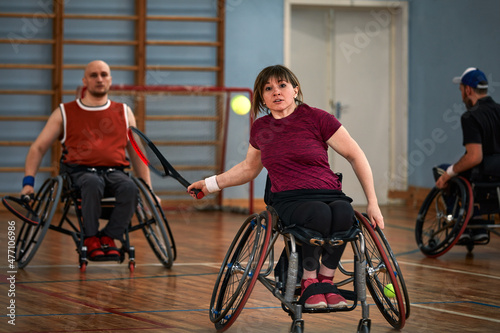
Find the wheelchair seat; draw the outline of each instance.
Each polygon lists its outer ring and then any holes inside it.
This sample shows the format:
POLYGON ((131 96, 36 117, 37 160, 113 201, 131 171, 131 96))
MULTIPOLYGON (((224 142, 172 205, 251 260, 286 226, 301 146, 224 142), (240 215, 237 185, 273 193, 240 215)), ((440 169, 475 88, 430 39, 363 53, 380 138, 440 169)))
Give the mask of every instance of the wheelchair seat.
POLYGON ((347 242, 355 241, 359 230, 357 226, 353 225, 349 230, 345 231, 337 232, 333 234, 329 237, 323 237, 320 232, 297 225, 291 225, 283 228, 280 232, 286 235, 293 235, 299 242, 297 243, 305 243, 316 246, 338 246, 342 245, 347 242))

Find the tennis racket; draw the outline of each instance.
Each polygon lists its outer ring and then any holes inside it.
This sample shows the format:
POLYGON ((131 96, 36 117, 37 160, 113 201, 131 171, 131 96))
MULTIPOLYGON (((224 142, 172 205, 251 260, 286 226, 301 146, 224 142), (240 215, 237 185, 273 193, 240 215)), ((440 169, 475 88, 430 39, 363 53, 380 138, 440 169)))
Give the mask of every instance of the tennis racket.
POLYGON ((31 198, 27 194, 21 198, 14 197, 10 196, 6 196, 2 197, 2 202, 7 209, 17 217, 26 222, 33 225, 38 225, 40 221, 38 216, 32 209, 30 205, 31 198))
MULTIPOLYGON (((140 158, 150 169, 153 172, 159 176, 164 177, 170 176, 174 178, 186 188, 191 185, 186 179, 181 176, 167 160, 149 138, 137 128, 131 126, 128 130, 128 137, 132 146, 140 158)), ((198 189, 192 190, 198 200, 204 197, 204 193, 198 189)))

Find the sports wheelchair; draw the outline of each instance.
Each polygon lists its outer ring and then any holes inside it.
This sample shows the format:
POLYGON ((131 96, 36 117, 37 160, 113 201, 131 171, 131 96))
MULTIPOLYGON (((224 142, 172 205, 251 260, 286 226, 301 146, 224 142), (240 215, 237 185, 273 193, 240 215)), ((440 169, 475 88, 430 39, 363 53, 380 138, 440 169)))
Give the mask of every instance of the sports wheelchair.
MULTIPOLYGON (((440 189, 434 187, 426 197, 418 213, 415 230, 416 241, 422 253, 428 257, 434 258, 442 255, 449 251, 455 244, 465 246, 470 254, 476 245, 485 245, 489 243, 491 233, 500 235, 497 230, 500 226, 495 221, 500 214, 500 163, 490 163, 488 167, 481 166, 473 169, 468 178, 459 175, 450 179, 446 188, 440 189), (476 241, 471 237, 461 237, 467 229, 472 231, 481 229, 487 231, 487 239, 476 241)), ((440 168, 434 167, 433 171, 436 178, 440 168)))
MULTIPOLYGON (((31 204, 33 211, 37 214, 39 223, 35 225, 23 221, 16 240, 16 260, 19 268, 25 268, 32 259, 41 244, 48 229, 72 236, 77 248, 76 250, 79 256, 79 265, 80 271, 84 272, 90 259, 87 255, 87 249, 84 243, 80 193, 79 189, 72 185, 71 180, 68 174, 62 174, 46 180, 36 194, 31 204), (53 221, 56 211, 62 205, 62 213, 59 220, 53 221), (74 209, 74 214, 70 213, 74 209)), ((130 243, 129 233, 141 229, 153 251, 164 267, 170 268, 176 258, 176 248, 173 236, 163 211, 155 195, 151 189, 142 179, 131 176, 139 191, 137 204, 134 217, 130 222, 121 240, 119 262, 123 262, 127 253, 129 260, 128 267, 132 273, 135 268, 135 248, 130 243)), ((115 203, 114 198, 106 196, 106 192, 104 197, 101 201, 102 210, 101 219, 108 219, 115 203)), ((100 258, 101 262, 107 258, 100 258)))
MULTIPOLYGON (((410 313, 410 303, 403 276, 393 253, 382 231, 372 226, 366 216, 355 211, 355 220, 352 228, 348 232, 337 233, 326 239, 315 231, 298 226, 288 227, 284 226, 271 205, 265 211, 249 216, 240 228, 231 244, 223 261, 212 293, 209 316, 218 331, 225 331, 234 323, 244 307, 257 281, 261 282, 281 303, 282 309, 293 319, 289 332, 300 333, 304 332, 304 321, 301 313, 323 313, 354 310, 359 302, 362 310, 362 315, 357 328, 357 332, 369 332, 371 325, 366 289, 368 289, 375 303, 388 323, 396 329, 402 329, 410 313), (355 261, 348 270, 347 264, 340 263, 338 269, 343 275, 343 280, 334 284, 338 291, 350 303, 346 309, 335 309, 331 308, 317 309, 304 308, 305 297, 300 297, 301 260, 298 249, 303 242, 319 246, 338 246, 347 242, 351 244, 355 261), (281 235, 286 245, 280 259, 275 266, 274 249, 276 242, 281 235), (394 294, 383 292, 390 283, 394 289, 394 294), (274 269, 274 278, 270 276, 274 269)), ((329 288, 322 284, 318 284, 320 288, 329 288)), ((319 293, 330 292, 323 289, 319 293)))

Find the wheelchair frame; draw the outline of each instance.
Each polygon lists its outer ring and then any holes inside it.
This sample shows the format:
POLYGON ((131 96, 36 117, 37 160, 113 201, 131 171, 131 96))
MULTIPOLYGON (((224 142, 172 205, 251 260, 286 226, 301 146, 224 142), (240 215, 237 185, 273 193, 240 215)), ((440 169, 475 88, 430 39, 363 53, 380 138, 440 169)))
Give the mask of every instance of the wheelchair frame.
POLYGON ((297 235, 291 230, 285 233, 277 215, 272 207, 268 206, 266 211, 249 216, 245 221, 234 238, 222 263, 213 291, 210 307, 210 318, 218 331, 225 331, 233 324, 243 309, 257 280, 263 284, 281 302, 283 310, 293 319, 289 332, 298 333, 304 332, 304 323, 301 313, 322 313, 353 310, 360 302, 362 309, 362 317, 359 322, 357 332, 369 332, 371 325, 369 314, 369 306, 366 300, 366 289, 368 288, 377 306, 390 325, 397 329, 402 329, 410 313, 410 302, 402 273, 385 237, 379 228, 373 228, 366 216, 355 211, 356 220, 354 226, 349 232, 335 235, 328 239, 310 238, 309 243, 320 246, 327 244, 338 245, 349 242, 354 253, 354 271, 349 271, 340 263, 339 270, 346 277, 335 285, 341 287, 352 283, 352 290, 340 290, 341 294, 353 303, 347 309, 306 309, 299 302, 300 284, 281 281, 268 277, 274 269, 274 245, 279 237, 283 236, 288 258, 287 281, 297 281, 298 266, 297 235), (394 286, 395 297, 389 298, 384 293, 384 287, 390 283, 394 286))
MULTIPOLYGON (((33 258, 41 244, 48 229, 69 235, 73 238, 79 257, 79 269, 84 272, 91 258, 87 258, 87 249, 84 245, 79 190, 72 186, 68 175, 64 174, 47 179, 36 194, 32 204, 33 209, 37 214, 40 220, 39 225, 34 225, 24 222, 21 227, 16 240, 16 260, 20 269, 26 267, 33 258), (62 204, 62 215, 58 222, 53 223, 54 216, 60 204, 62 204), (72 221, 68 215, 72 208, 76 214, 76 222, 72 221)), ((119 250, 120 254, 119 262, 123 262, 127 253, 129 260, 128 267, 132 273, 135 268, 135 248, 130 245, 129 233, 138 230, 142 230, 151 248, 164 267, 170 268, 176 258, 176 247, 172 233, 162 209, 150 187, 142 179, 130 176, 139 189, 138 204, 135 210, 135 216, 130 222, 121 241, 122 246, 119 250)), ((110 209, 114 208, 114 200, 105 197, 101 202, 103 209, 102 219, 109 218, 110 209)))
POLYGON ((433 258, 439 257, 447 252, 455 245, 465 246, 470 254, 476 245, 485 245, 489 242, 491 232, 500 236, 497 230, 500 226, 494 220, 500 216, 500 182, 472 182, 461 176, 450 178, 446 189, 433 188, 426 197, 418 213, 415 230, 415 238, 421 252, 428 257, 433 258), (474 240, 461 241, 460 237, 467 228, 472 229, 486 229, 488 233, 488 240, 480 242, 474 242, 474 240), (469 225, 474 213, 477 216, 486 216, 486 223, 469 225))

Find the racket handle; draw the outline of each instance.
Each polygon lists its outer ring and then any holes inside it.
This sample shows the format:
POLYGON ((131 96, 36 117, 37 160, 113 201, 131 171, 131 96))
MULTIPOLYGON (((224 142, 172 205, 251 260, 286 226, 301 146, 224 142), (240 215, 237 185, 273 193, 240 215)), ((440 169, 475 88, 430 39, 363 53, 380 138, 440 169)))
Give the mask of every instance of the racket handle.
POLYGON ((204 193, 199 189, 193 189, 192 188, 191 193, 194 193, 196 197, 196 199, 202 199, 204 197, 204 193))
POLYGON ((34 197, 34 195, 32 194, 28 195, 22 195, 21 200, 22 198, 22 201, 26 203, 30 203, 30 202, 34 197))

